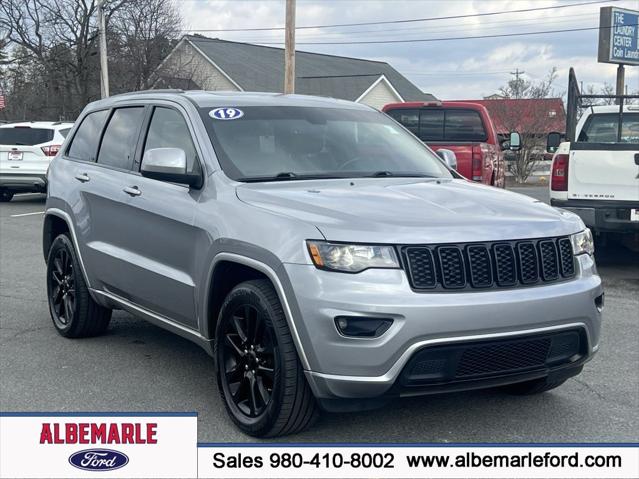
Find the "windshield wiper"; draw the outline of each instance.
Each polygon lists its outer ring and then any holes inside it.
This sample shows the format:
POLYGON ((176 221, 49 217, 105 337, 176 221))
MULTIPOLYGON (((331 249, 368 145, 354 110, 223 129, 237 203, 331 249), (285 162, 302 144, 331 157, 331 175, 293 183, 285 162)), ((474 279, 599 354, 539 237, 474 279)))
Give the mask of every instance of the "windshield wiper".
POLYGON ((274 178, 279 179, 292 179, 297 177, 298 175, 293 172, 280 172, 274 176, 274 178))
POLYGON ((430 178, 434 178, 437 176, 423 174, 419 173, 411 173, 393 172, 385 170, 381 170, 383 171, 378 171, 371 174, 365 175, 363 176, 368 177, 419 177, 430 178))
POLYGON ((272 176, 246 177, 237 178, 237 181, 246 182, 271 182, 276 181, 299 180, 328 179, 340 179, 349 178, 345 176, 326 174, 297 174, 293 172, 282 172, 272 176))

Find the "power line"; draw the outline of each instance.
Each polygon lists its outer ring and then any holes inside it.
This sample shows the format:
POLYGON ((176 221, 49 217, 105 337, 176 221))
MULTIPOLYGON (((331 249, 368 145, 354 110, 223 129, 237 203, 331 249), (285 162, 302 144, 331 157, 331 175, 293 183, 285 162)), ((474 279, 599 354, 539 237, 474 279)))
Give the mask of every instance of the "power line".
MULTIPOLYGON (((606 0, 604 1, 595 1, 556 5, 544 7, 539 7, 523 9, 495 11, 472 14, 422 18, 416 19, 407 19, 384 21, 336 24, 305 26, 296 27, 296 30, 309 29, 346 27, 360 26, 381 25, 447 20, 498 15, 514 13, 523 13, 535 11, 550 10, 580 6, 617 2, 618 0, 606 0)), ((183 29, 182 32, 231 32, 254 31, 280 31, 285 29, 285 27, 261 27, 259 28, 214 29, 183 29)))
MULTIPOLYGON (((299 36, 298 40, 329 40, 333 39, 337 40, 345 36, 365 39, 367 37, 374 37, 378 38, 392 35, 397 36, 405 33, 409 35, 423 32, 410 32, 407 30, 422 30, 424 26, 399 28, 392 31, 382 30, 361 30, 345 32, 338 32, 322 33, 308 32, 299 36), (365 35, 368 33, 374 33, 374 35, 365 35)), ((521 19, 502 21, 486 21, 473 25, 463 25, 470 30, 493 30, 497 28, 504 28, 500 26, 496 27, 492 25, 506 25, 511 32, 514 27, 525 27, 539 24, 540 20, 538 17, 534 19, 521 19)), ((550 19, 543 19, 544 25, 559 23, 566 25, 566 18, 576 19, 578 21, 570 27, 575 27, 580 26, 598 16, 598 13, 558 16, 554 16, 550 19)), ((252 37, 232 37, 238 41, 253 43, 260 43, 278 39, 280 34, 273 32, 272 36, 266 33, 259 40, 252 37)), ((447 24, 432 28, 428 28, 427 32, 422 33, 447 33, 460 30, 460 25, 447 24)), ((229 34, 228 39, 230 40, 231 36, 229 34)))
MULTIPOLYGON (((609 29, 613 27, 586 27, 584 28, 563 29, 540 31, 484 35, 460 37, 449 37, 418 39, 380 40, 349 41, 313 42, 298 42, 297 45, 345 45, 368 44, 420 43, 429 42, 467 40, 494 38, 515 37, 520 36, 575 32, 596 30, 603 29, 609 29)), ((258 42, 264 45, 281 45, 281 42, 258 42)), ((630 26, 635 26, 639 24, 627 25, 630 26)))

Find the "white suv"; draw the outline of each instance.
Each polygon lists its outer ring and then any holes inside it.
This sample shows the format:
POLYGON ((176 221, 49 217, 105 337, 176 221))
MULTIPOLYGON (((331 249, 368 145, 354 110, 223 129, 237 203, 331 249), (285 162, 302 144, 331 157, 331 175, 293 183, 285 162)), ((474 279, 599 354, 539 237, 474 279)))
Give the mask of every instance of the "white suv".
POLYGON ((23 122, 0 125, 0 202, 10 201, 16 192, 44 192, 46 188, 46 172, 52 159, 58 152, 66 136, 72 127, 74 123, 58 122, 23 122))

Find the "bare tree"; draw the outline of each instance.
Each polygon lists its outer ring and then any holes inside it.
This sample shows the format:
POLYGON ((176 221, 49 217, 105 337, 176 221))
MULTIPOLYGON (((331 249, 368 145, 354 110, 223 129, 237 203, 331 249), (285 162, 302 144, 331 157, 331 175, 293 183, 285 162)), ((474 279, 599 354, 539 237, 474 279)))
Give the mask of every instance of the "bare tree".
POLYGON ((530 176, 544 158, 546 136, 549 132, 548 127, 561 112, 557 111, 549 111, 540 107, 540 103, 533 100, 562 96, 555 91, 554 84, 557 77, 557 70, 554 66, 543 80, 536 82, 527 81, 521 77, 510 80, 506 86, 500 88, 500 94, 507 99, 517 99, 518 101, 507 101, 498 100, 492 103, 490 107, 491 113, 501 122, 501 127, 509 131, 519 131, 521 138, 521 148, 508 163, 508 169, 513 175, 518 183, 525 183, 530 176))
POLYGON ((111 19, 110 26, 112 33, 112 52, 121 60, 113 66, 123 88, 136 90, 150 88, 150 78, 153 71, 168 54, 180 32, 181 24, 181 18, 172 0, 130 0, 111 19))
MULTIPOLYGON (((0 79, 7 94, 7 109, 0 113, 3 118, 18 118, 23 117, 45 119, 75 118, 87 103, 99 97, 99 76, 97 16, 97 0, 0 0, 0 38, 6 38, 10 45, 1 50, 7 58, 0 55, 0 79)), ((171 0, 108 0, 104 6, 107 23, 107 40, 112 51, 109 55, 109 66, 114 70, 112 91, 118 92, 134 90, 146 87, 145 80, 166 53, 180 26, 179 13, 171 0)))

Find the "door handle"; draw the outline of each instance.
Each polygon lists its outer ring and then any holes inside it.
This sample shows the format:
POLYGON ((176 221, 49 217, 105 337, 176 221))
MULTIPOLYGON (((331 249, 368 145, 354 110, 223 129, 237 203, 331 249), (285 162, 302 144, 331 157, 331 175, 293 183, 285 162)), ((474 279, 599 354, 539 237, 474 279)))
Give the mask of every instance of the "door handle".
POLYGON ((134 197, 137 196, 141 195, 142 192, 139 190, 137 186, 132 186, 134 187, 125 187, 122 191, 129 195, 134 197))
POLYGON ((75 175, 75 179, 83 183, 90 181, 90 180, 89 176, 85 173, 81 173, 83 174, 79 174, 75 175))

